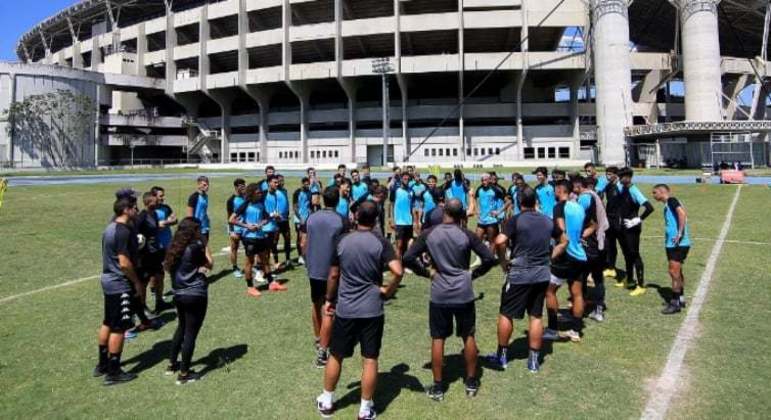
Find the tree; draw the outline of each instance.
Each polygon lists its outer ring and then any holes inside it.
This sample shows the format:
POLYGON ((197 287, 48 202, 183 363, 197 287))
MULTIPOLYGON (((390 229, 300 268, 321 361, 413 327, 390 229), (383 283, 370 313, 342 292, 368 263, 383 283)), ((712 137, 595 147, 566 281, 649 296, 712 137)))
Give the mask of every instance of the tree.
POLYGON ((76 167, 90 163, 93 152, 91 141, 95 119, 96 108, 94 99, 86 95, 63 89, 52 92, 28 96, 22 101, 14 102, 4 114, 8 122, 6 129, 14 143, 14 147, 20 147, 24 153, 32 158, 40 161, 42 166, 55 167, 76 167))

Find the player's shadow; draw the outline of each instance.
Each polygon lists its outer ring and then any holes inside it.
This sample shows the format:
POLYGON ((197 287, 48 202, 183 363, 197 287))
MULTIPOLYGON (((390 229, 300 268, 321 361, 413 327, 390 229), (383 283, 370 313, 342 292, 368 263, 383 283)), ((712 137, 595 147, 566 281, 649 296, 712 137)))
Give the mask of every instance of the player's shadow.
POLYGON ((212 351, 207 355, 193 362, 193 366, 203 365, 203 367, 199 373, 203 375, 217 369, 225 369, 226 373, 230 371, 230 364, 243 357, 248 351, 248 346, 245 344, 239 344, 229 347, 216 349, 212 351))
MULTIPOLYGON (((466 376, 465 361, 464 354, 462 353, 446 354, 443 359, 442 381, 445 386, 448 386, 453 383, 460 380, 465 380, 466 376)), ((483 366, 484 362, 483 361, 484 357, 480 354, 478 357, 477 366, 477 378, 481 379, 487 366, 483 366)), ((431 363, 430 361, 423 365, 423 369, 432 369, 431 363)))
MULTIPOLYGON (((510 362, 518 360, 526 360, 529 355, 529 343, 527 335, 527 331, 524 331, 525 336, 521 336, 514 339, 509 345, 507 349, 508 361, 510 362)), ((553 351, 553 343, 550 341, 543 340, 540 355, 539 362, 544 365, 547 355, 551 355, 553 351)), ((487 369, 498 371, 504 370, 494 361, 481 357, 480 358, 480 365, 487 369)))
MULTIPOLYGON (((376 397, 376 408, 379 414, 384 413, 389 405, 400 395, 403 389, 407 389, 413 392, 425 392, 424 388, 416 376, 408 374, 410 366, 404 363, 394 365, 388 372, 379 372, 378 375, 376 397)), ((360 402, 360 388, 361 384, 358 380, 357 382, 349 383, 347 387, 350 391, 335 403, 336 410, 340 410, 350 405, 357 404, 360 402)))
POLYGON ((133 363, 137 363, 130 370, 131 373, 138 374, 146 370, 151 368, 169 358, 172 343, 170 339, 154 343, 153 347, 129 359, 122 361, 122 365, 128 365, 133 363))
POLYGON ((209 284, 213 284, 222 279, 232 274, 234 270, 232 269, 224 269, 215 274, 207 277, 207 283, 209 284))
POLYGON ((647 283, 646 287, 655 289, 664 302, 668 302, 672 299, 673 291, 671 287, 667 286, 668 287, 663 287, 657 284, 647 283))

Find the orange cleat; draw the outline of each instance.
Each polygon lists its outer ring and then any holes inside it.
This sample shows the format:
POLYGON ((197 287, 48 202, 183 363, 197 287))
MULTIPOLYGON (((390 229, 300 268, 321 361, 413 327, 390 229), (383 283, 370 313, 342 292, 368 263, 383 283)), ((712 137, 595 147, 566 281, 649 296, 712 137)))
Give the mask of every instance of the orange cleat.
POLYGON ((251 287, 247 288, 246 294, 251 297, 258 298, 262 295, 261 294, 255 287, 251 287))
POLYGON ((275 281, 273 282, 271 282, 269 286, 269 290, 273 292, 282 291, 286 291, 288 290, 287 287, 286 287, 275 281))

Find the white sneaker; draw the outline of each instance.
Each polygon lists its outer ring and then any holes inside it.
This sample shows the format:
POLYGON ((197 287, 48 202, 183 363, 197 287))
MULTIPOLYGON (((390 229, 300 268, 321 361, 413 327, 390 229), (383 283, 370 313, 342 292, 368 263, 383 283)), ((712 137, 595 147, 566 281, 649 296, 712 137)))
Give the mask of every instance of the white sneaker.
POLYGON ((301 255, 299 258, 298 256, 297 264, 300 265, 305 265, 305 261, 303 257, 301 255))
POLYGON ((560 333, 560 336, 570 339, 570 341, 575 342, 580 342, 581 340, 580 334, 576 331, 572 329, 568 330, 560 333))
POLYGON ((407 268, 404 269, 405 273, 412 274, 413 274, 413 271, 411 269, 407 268))

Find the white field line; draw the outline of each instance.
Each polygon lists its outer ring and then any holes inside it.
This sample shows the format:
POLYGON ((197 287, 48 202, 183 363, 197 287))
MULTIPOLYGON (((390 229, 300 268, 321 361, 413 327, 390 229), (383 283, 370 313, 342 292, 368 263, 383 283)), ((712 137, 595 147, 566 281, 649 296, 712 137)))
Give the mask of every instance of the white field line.
POLYGON ((736 191, 717 240, 713 247, 702 275, 697 289, 692 299, 686 316, 678 332, 666 363, 649 397, 641 417, 644 420, 657 420, 665 418, 673 396, 678 394, 678 389, 680 385, 681 372, 685 355, 696 338, 696 331, 700 312, 706 298, 716 265, 717 261, 730 228, 735 208, 739 198, 741 189, 741 184, 736 191))
MULTIPOLYGON (((5 297, 0 299, 0 305, 7 303, 16 299, 44 292, 81 283, 87 281, 96 279, 100 277, 100 275, 93 275, 53 285, 47 286, 42 288, 29 291, 5 297)), ((221 252, 214 255, 215 257, 227 255, 229 254, 221 252)))

